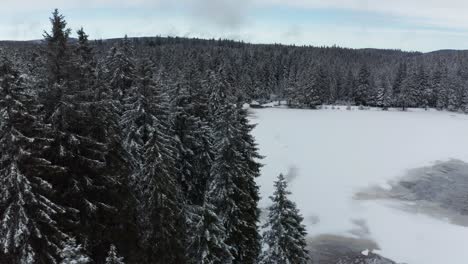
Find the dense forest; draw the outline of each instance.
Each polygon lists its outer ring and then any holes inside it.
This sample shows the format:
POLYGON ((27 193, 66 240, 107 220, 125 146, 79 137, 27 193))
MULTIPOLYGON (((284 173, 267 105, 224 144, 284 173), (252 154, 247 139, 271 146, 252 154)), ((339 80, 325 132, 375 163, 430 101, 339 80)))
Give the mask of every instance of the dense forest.
MULTIPOLYGON (((394 50, 360 49, 349 49, 337 47, 321 47, 250 44, 227 40, 207 40, 170 37, 127 38, 134 49, 133 54, 136 60, 149 59, 162 82, 175 86, 182 82, 195 83, 200 86, 205 82, 209 82, 214 72, 226 88, 227 96, 239 102, 279 100, 286 100, 291 107, 314 108, 321 104, 351 104, 367 106, 392 107, 400 107, 404 109, 409 107, 433 108, 467 112, 468 102, 468 51, 457 51, 445 50, 428 53, 406 52, 394 50)), ((32 41, 30 42, 4 42, 0 45, 16 52, 31 67, 37 67, 37 62, 46 41, 32 41)), ((90 44, 98 61, 103 61, 112 54, 108 51, 123 39, 93 40, 90 44)))
POLYGON ((351 104, 367 106, 436 108, 457 111, 468 111, 468 51, 440 51, 426 54, 393 50, 357 50, 334 47, 304 47, 277 45, 256 45, 233 41, 154 37, 90 40, 83 29, 73 32, 68 28, 64 17, 56 10, 50 19, 51 27, 40 41, 0 42, 0 263, 18 264, 33 263, 114 263, 214 263, 308 263, 306 233, 299 210, 289 197, 285 176, 279 175, 264 226, 260 228, 259 191, 255 181, 260 173, 261 161, 244 104, 253 101, 285 100, 290 107, 315 108, 322 104, 351 104))
POLYGON ((304 263, 308 260, 302 219, 294 203, 288 200, 285 179, 280 178, 271 210, 268 233, 260 234, 258 202, 260 198, 255 178, 259 176, 261 157, 251 133, 254 126, 249 123, 247 110, 243 108, 228 71, 222 68, 205 65, 203 52, 195 53, 198 44, 187 50, 194 54, 190 61, 176 52, 187 51, 177 45, 162 46, 152 41, 125 38, 120 40, 91 42, 83 29, 79 29, 74 39, 63 16, 56 9, 50 18, 51 30, 44 32, 44 41, 3 43, 0 52, 0 263, 16 264, 153 263, 169 264, 192 263, 277 263, 277 259, 291 263, 304 263), (262 252, 262 242, 272 250, 262 252))

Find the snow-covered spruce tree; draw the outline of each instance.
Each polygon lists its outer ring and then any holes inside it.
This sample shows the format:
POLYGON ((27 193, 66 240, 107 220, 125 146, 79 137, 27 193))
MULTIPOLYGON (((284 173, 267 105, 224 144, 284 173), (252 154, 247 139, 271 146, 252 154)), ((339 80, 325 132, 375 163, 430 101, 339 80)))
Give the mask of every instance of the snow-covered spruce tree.
MULTIPOLYGON (((60 226, 71 233, 86 249, 94 260, 99 262, 105 259, 107 243, 114 242, 119 245, 124 243, 118 243, 134 236, 126 228, 123 221, 130 222, 127 215, 123 217, 125 206, 131 198, 130 192, 126 191, 125 174, 125 163, 121 160, 112 162, 115 156, 119 155, 113 145, 114 141, 109 141, 114 135, 105 134, 110 131, 117 132, 109 127, 110 119, 105 123, 101 123, 105 110, 100 102, 95 100, 93 93, 93 87, 87 87, 95 82, 83 78, 92 78, 93 74, 84 74, 82 64, 93 64, 87 58, 86 53, 71 53, 68 68, 71 72, 64 75, 60 82, 49 83, 41 97, 48 104, 46 121, 52 130, 53 139, 50 147, 45 151, 46 158, 51 161, 53 165, 64 168, 55 178, 58 183, 55 190, 57 197, 67 209, 58 221, 60 226), (125 235, 118 236, 118 231, 126 230, 125 235)), ((68 43, 67 34, 63 33, 65 20, 58 24, 53 23, 51 32, 46 39, 49 48, 57 46, 55 35, 63 35, 67 36, 61 45, 63 49, 67 51, 72 49, 72 44, 68 43)), ((86 44, 86 38, 82 37, 76 49, 82 50, 86 44)), ((61 63, 49 56, 47 64, 61 63)))
POLYGON ((177 154, 176 161, 178 165, 177 171, 178 177, 186 203, 189 205, 202 205, 213 156, 212 139, 211 130, 207 122, 201 119, 197 114, 197 110, 198 99, 189 82, 183 79, 176 86, 176 93, 172 102, 172 126, 175 136, 175 141, 177 149, 177 154))
POLYGON ((63 247, 60 253, 61 260, 60 264, 86 264, 91 263, 91 259, 85 254, 82 245, 79 244, 77 245, 75 238, 69 238, 63 245, 63 247))
POLYGON ((388 78, 384 78, 383 82, 382 80, 383 91, 382 102, 382 106, 383 110, 388 110, 388 109, 392 104, 392 97, 393 95, 391 86, 388 78))
POLYGON ((436 65, 434 70, 430 74, 428 83, 430 87, 431 92, 432 92, 430 97, 429 100, 429 106, 435 108, 437 108, 438 95, 439 95, 440 88, 443 84, 443 74, 441 65, 437 64, 439 65, 436 65))
MULTIPOLYGON (((151 230, 150 220, 147 211, 146 198, 145 191, 147 183, 143 181, 144 157, 144 148, 155 129, 153 122, 156 118, 153 109, 152 98, 154 87, 154 83, 151 78, 151 75, 139 77, 138 83, 130 92, 125 100, 124 111, 120 121, 122 129, 122 137, 124 149, 128 155, 128 159, 131 165, 131 172, 130 182, 134 193, 138 201, 138 224, 139 234, 142 243, 147 245, 151 230)), ((148 65, 143 65, 141 71, 145 74, 149 74, 148 65)))
POLYGON ((45 110, 47 116, 50 116, 54 110, 55 103, 60 100, 61 94, 60 86, 66 83, 71 79, 71 75, 75 73, 73 69, 72 56, 72 51, 68 42, 71 31, 71 29, 67 28, 67 23, 64 16, 60 14, 56 8, 49 19, 52 26, 51 32, 44 31, 43 35, 47 46, 44 51, 46 59, 44 66, 46 70, 41 77, 45 79, 44 81, 47 87, 46 95, 42 97, 45 110))
POLYGON ((45 31, 43 35, 47 44, 47 48, 46 52, 47 58, 50 63, 47 63, 48 72, 47 77, 49 84, 61 83, 67 79, 72 72, 70 70, 70 57, 71 55, 68 41, 71 31, 67 26, 67 23, 64 16, 59 13, 58 9, 55 9, 50 20, 52 26, 52 30, 50 33, 45 31))
MULTIPOLYGON (((242 210, 242 214, 241 218, 244 222, 241 228, 243 231, 242 238, 238 241, 243 241, 240 245, 236 257, 241 259, 246 262, 235 262, 238 263, 254 263, 260 253, 261 247, 260 243, 261 237, 259 233, 257 224, 259 221, 260 212, 258 208, 258 203, 260 199, 259 190, 255 180, 260 174, 261 165, 258 161, 263 157, 259 155, 258 147, 251 132, 256 126, 249 123, 247 110, 238 108, 238 123, 241 133, 240 135, 241 139, 238 143, 239 151, 242 153, 244 170, 242 177, 236 179, 237 185, 241 187, 246 194, 239 197, 240 202, 239 206, 242 210)), ((236 239, 228 240, 228 244, 231 241, 236 241, 236 239)))
POLYGON ((450 73, 447 85, 448 85, 447 106, 447 110, 452 111, 456 111, 462 108, 463 90, 460 88, 463 87, 462 81, 458 73, 450 73))
POLYGON ((253 80, 252 72, 252 68, 253 64, 249 63, 248 64, 246 68, 242 69, 240 74, 238 74, 239 78, 239 83, 238 90, 239 90, 243 91, 243 95, 241 92, 238 97, 239 98, 243 100, 244 100, 248 98, 253 98, 258 99, 262 97, 262 95, 257 83, 253 80))
POLYGON ((370 105, 375 106, 382 107, 383 105, 383 101, 386 87, 385 86, 384 81, 382 78, 376 85, 375 89, 372 89, 372 93, 370 95, 370 105))
MULTIPOLYGON (((226 237, 227 239, 226 231, 221 220, 215 212, 213 205, 209 201, 213 199, 208 197, 202 206, 194 205, 189 207, 186 212, 188 224, 188 231, 190 235, 188 239, 188 247, 189 263, 198 264, 231 264, 233 259, 229 246, 225 243, 226 237)), ((217 193, 214 191, 208 191, 207 194, 212 194, 217 193)), ((213 187, 219 187, 216 185, 209 185, 213 187)))
POLYGON ((332 74, 335 77, 331 78, 330 87, 330 89, 329 102, 333 103, 338 101, 342 102, 344 99, 344 91, 345 93, 344 86, 344 78, 338 69, 335 69, 332 74))
POLYGON ((12 62, 3 56, 0 60, 0 190, 0 262, 16 264, 35 263, 55 263, 58 258, 60 244, 66 236, 61 231, 56 222, 57 215, 64 213, 65 209, 54 201, 54 175, 63 168, 52 166, 49 161, 43 158, 42 151, 49 147, 48 129, 43 122, 39 111, 40 107, 29 87, 24 81, 20 73, 14 69, 12 62))
POLYGON ((260 249, 259 242, 259 236, 257 228, 258 214, 257 204, 258 200, 258 191, 254 179, 257 175, 259 166, 254 159, 258 156, 255 152, 255 145, 251 145, 250 127, 245 126, 243 117, 245 113, 240 109, 230 104, 225 104, 216 110, 214 120, 214 138, 215 158, 211 170, 211 179, 208 196, 208 202, 213 204, 216 213, 225 227, 227 236, 226 243, 231 248, 231 252, 234 258, 234 263, 255 263, 260 249))
POLYGON ((324 66, 319 65, 315 67, 314 83, 316 88, 319 93, 320 103, 327 102, 329 102, 330 92, 330 83, 328 73, 324 66))
POLYGON ((445 83, 441 85, 441 89, 438 92, 438 94, 436 104, 436 108, 440 110, 449 108, 448 107, 449 95, 449 90, 446 83, 445 83))
POLYGON ((125 110, 122 119, 124 146, 130 156, 133 169, 132 176, 132 185, 139 202, 139 214, 138 218, 141 241, 147 253, 145 263, 183 263, 185 255, 185 240, 183 210, 181 195, 176 177, 176 171, 174 139, 168 135, 172 133, 169 121, 169 103, 166 95, 152 77, 153 70, 150 61, 144 61, 139 67, 135 85, 126 101, 125 110))
POLYGON ((401 107, 400 93, 401 93, 403 87, 403 83, 404 81, 407 77, 407 67, 406 63, 400 63, 400 64, 397 71, 396 77, 394 81, 392 89, 393 91, 393 95, 394 101, 393 105, 399 107, 401 107))
POLYGON ((418 107, 422 107, 427 110, 429 106, 430 100, 432 96, 432 90, 430 85, 429 84, 429 77, 426 72, 426 70, 422 67, 424 66, 420 66, 418 70, 416 77, 415 75, 416 81, 416 86, 417 105, 418 107))
MULTIPOLYGON (((123 129, 124 146, 130 155, 134 170, 137 174, 141 172, 143 165, 143 148, 145 144, 149 139, 151 134, 155 129, 152 122, 154 118, 156 107, 167 114, 168 108, 167 100, 156 94, 156 84, 153 78, 153 64, 148 60, 144 60, 138 67, 132 81, 133 85, 127 94, 127 96, 124 100, 124 110, 121 120, 121 125, 123 129), (162 101, 161 105, 153 104, 153 97, 157 97, 157 100, 162 101)), ((133 178, 137 177, 135 174, 133 178)))
POLYGON ((354 101, 354 94, 356 83, 354 75, 352 71, 350 70, 348 70, 348 71, 345 82, 344 87, 345 92, 344 93, 345 98, 344 96, 345 101, 350 102, 354 101))
POLYGON ((210 90, 208 90, 209 86, 204 85, 204 79, 203 74, 198 72, 196 67, 193 65, 188 65, 184 71, 184 75, 189 84, 189 94, 191 98, 191 104, 190 111, 197 117, 206 123, 209 119, 209 98, 210 90))
POLYGON ((464 113, 468 113, 468 89, 466 90, 465 91, 463 97, 462 105, 462 109, 461 109, 464 113))
POLYGON ((419 83, 417 71, 414 69, 409 69, 406 77, 403 81, 400 90, 400 92, 396 98, 398 104, 404 111, 410 107, 416 107, 418 98, 419 88, 419 83))
POLYGON ((222 78, 223 74, 223 69, 221 68, 217 72, 211 71, 208 73, 207 80, 203 83, 204 87, 203 88, 209 95, 208 105, 208 109, 209 113, 208 122, 212 123, 215 122, 214 117, 214 113, 215 113, 226 104, 230 104, 235 102, 234 96, 231 93, 231 88, 226 80, 222 78))
POLYGON ((442 109, 446 109, 448 104, 448 70, 447 68, 442 66, 443 65, 437 65, 431 79, 431 85, 433 90, 436 95, 433 100, 434 105, 437 109, 441 110, 442 109))
POLYGON ((133 85, 133 83, 136 79, 135 73, 136 69, 135 62, 133 55, 133 49, 132 44, 126 36, 125 39, 118 43, 116 46, 111 48, 106 59, 106 64, 108 68, 107 74, 109 74, 108 79, 109 84, 114 94, 113 98, 122 102, 128 97, 133 85))
POLYGON ((263 242, 267 249, 261 254, 260 261, 261 264, 274 264, 278 263, 291 264, 304 264, 308 263, 308 252, 306 248, 306 233, 305 228, 302 223, 303 219, 294 203, 287 196, 291 194, 287 189, 287 181, 281 173, 275 183, 275 193, 270 197, 273 203, 269 208, 269 212, 267 221, 264 227, 266 230, 263 235, 263 242))
POLYGON ((309 69, 303 71, 299 85, 299 89, 300 91, 298 96, 298 100, 301 106, 309 108, 314 109, 321 104, 321 93, 319 89, 321 88, 321 77, 318 71, 314 71, 315 69, 309 66, 309 69))
POLYGON ((363 65, 360 70, 358 75, 357 84, 355 88, 354 95, 354 100, 357 105, 362 105, 366 106, 368 103, 370 88, 371 90, 370 83, 370 73, 367 65, 363 65))
POLYGON ((151 251, 150 259, 155 263, 184 263, 186 255, 185 242, 185 222, 184 208, 181 196, 181 192, 175 176, 174 168, 176 167, 172 138, 167 136, 166 132, 169 127, 162 124, 158 119, 153 120, 155 127, 144 147, 144 165, 142 173, 142 181, 146 187, 143 192, 144 200, 147 204, 146 206, 150 224, 150 236, 148 241, 151 251))
POLYGON ((188 258, 194 263, 231 263, 232 257, 228 247, 225 243, 226 237, 225 229, 214 211, 213 205, 207 202, 206 194, 214 152, 213 151, 211 129, 206 121, 207 116, 206 99, 196 79, 190 76, 186 75, 176 84, 174 98, 172 104, 172 124, 176 139, 177 154, 176 161, 179 165, 177 170, 178 178, 184 197, 186 222, 189 235, 187 239, 188 247, 188 258))
POLYGON ((95 73, 96 67, 96 62, 94 58, 93 49, 89 43, 88 36, 82 27, 77 32, 78 38, 78 42, 74 50, 74 54, 73 59, 75 60, 74 62, 78 67, 78 71, 74 74, 78 74, 77 79, 79 80, 77 83, 81 90, 88 90, 94 88, 96 79, 95 73))
POLYGON ((124 259, 124 258, 119 256, 117 250, 117 249, 113 243, 110 247, 106 260, 105 264, 125 264, 124 259))
POLYGON ((88 41, 87 36, 83 29, 78 30, 79 39, 76 49, 78 68, 78 76, 76 82, 79 86, 81 106, 86 114, 89 122, 84 132, 91 138, 106 145, 105 159, 106 163, 103 172, 104 183, 107 190, 101 193, 103 200, 112 201, 108 203, 118 210, 102 210, 98 213, 99 219, 107 219, 102 223, 104 235, 100 234, 96 241, 96 245, 93 249, 93 254, 99 254, 99 257, 92 255, 97 259, 102 260, 105 256, 101 253, 106 250, 106 244, 112 242, 116 244, 129 261, 137 261, 139 257, 137 244, 138 238, 137 227, 133 220, 135 216, 136 200, 130 187, 129 180, 130 170, 127 154, 122 144, 120 121, 119 101, 115 99, 102 71, 102 67, 98 68, 94 56, 94 51, 88 41))

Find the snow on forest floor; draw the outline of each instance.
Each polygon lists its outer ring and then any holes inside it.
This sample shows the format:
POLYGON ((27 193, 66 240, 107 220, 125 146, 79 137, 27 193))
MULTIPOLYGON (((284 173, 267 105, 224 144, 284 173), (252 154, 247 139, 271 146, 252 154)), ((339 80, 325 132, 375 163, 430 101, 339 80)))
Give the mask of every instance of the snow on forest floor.
POLYGON ((433 165, 440 161, 455 159, 468 162, 468 115, 433 110, 381 111, 377 109, 365 110, 348 110, 343 106, 334 109, 310 110, 299 110, 280 108, 251 109, 252 122, 258 124, 253 133, 259 145, 260 153, 264 155, 262 175, 258 180, 261 190, 262 199, 260 205, 263 209, 269 205, 269 197, 273 191, 273 182, 280 172, 288 174, 293 199, 301 210, 310 236, 334 235, 370 239, 376 242, 380 249, 377 253, 399 262, 413 264, 465 264, 468 260, 468 227, 453 224, 450 220, 408 210, 401 210, 394 200, 362 200, 354 199, 356 194, 372 186, 389 189, 391 181, 395 181, 404 176, 411 169, 433 165))

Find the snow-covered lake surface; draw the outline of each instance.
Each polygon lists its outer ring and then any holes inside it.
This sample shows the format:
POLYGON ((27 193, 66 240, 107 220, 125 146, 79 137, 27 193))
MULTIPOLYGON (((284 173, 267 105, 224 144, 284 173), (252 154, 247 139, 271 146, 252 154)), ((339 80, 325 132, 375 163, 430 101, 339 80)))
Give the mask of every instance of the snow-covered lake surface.
POLYGON ((254 132, 262 155, 264 155, 262 175, 258 180, 261 190, 262 200, 260 206, 265 207, 269 205, 268 197, 273 191, 273 182, 279 173, 290 173, 290 188, 293 192, 292 197, 303 213, 308 232, 312 236, 323 234, 330 234, 356 237, 358 232, 350 232, 357 229, 356 222, 364 223, 369 232, 361 235, 374 240, 381 249, 378 253, 395 261, 412 264, 468 264, 468 228, 450 223, 451 221, 399 209, 395 201, 364 201, 353 199, 356 193, 375 184, 387 189, 390 181, 396 181, 410 169, 432 165, 437 161, 456 159, 468 162, 468 115, 445 112, 414 110, 410 112, 370 110, 349 110, 342 109, 300 110, 274 108, 262 109, 252 109, 252 122, 258 124, 254 132))

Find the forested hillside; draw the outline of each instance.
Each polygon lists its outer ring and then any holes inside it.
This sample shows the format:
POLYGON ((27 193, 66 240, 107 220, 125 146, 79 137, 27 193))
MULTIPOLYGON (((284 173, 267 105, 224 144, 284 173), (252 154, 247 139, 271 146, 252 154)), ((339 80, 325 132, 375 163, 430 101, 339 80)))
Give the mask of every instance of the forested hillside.
POLYGON ((82 28, 76 31, 69 29, 64 17, 56 10, 50 19, 51 29, 45 30, 43 41, 0 42, 0 263, 18 264, 33 263, 162 263, 228 263, 244 264, 281 262, 304 263, 308 261, 303 218, 289 195, 284 177, 278 178, 263 239, 259 229, 259 191, 255 180, 260 174, 261 160, 244 105, 252 101, 286 100, 290 107, 313 108, 325 103, 342 103, 368 106, 433 108, 468 111, 468 51, 443 51, 426 54, 393 50, 357 50, 334 47, 304 47, 277 45, 255 45, 232 41, 158 37, 91 40, 82 28))
POLYGON ((172 81, 158 63, 168 56, 144 56, 137 42, 125 39, 109 43, 109 47, 91 44, 83 28, 74 33, 69 29, 63 16, 56 9, 51 18, 51 30, 44 33, 44 41, 40 43, 4 43, 0 53, 0 263, 16 264, 151 263, 255 263, 261 250, 258 226, 258 188, 255 181, 260 169, 256 144, 250 133, 253 128, 248 122, 246 110, 231 102, 225 91, 225 82, 217 71, 207 71, 208 80, 197 77, 199 70, 191 72, 176 71, 171 74, 178 82, 172 81))
MULTIPOLYGON (((232 99, 240 101, 280 99, 287 100, 290 106, 313 108, 322 103, 343 103, 387 107, 430 107, 455 111, 465 111, 468 103, 468 51, 439 51, 430 53, 406 52, 396 50, 350 49, 335 47, 307 47, 276 45, 257 45, 225 40, 207 40, 170 37, 128 38, 134 49, 134 54, 137 60, 145 58, 151 60, 162 81, 175 85, 182 82, 201 83, 209 81, 211 73, 215 72, 223 83, 232 99)), ((33 66, 37 64, 35 60, 45 46, 44 42, 35 41, 31 42, 5 42, 0 45, 18 51, 19 55, 33 66)), ((122 39, 90 41, 97 57, 101 60, 109 56, 109 50, 122 39)))

